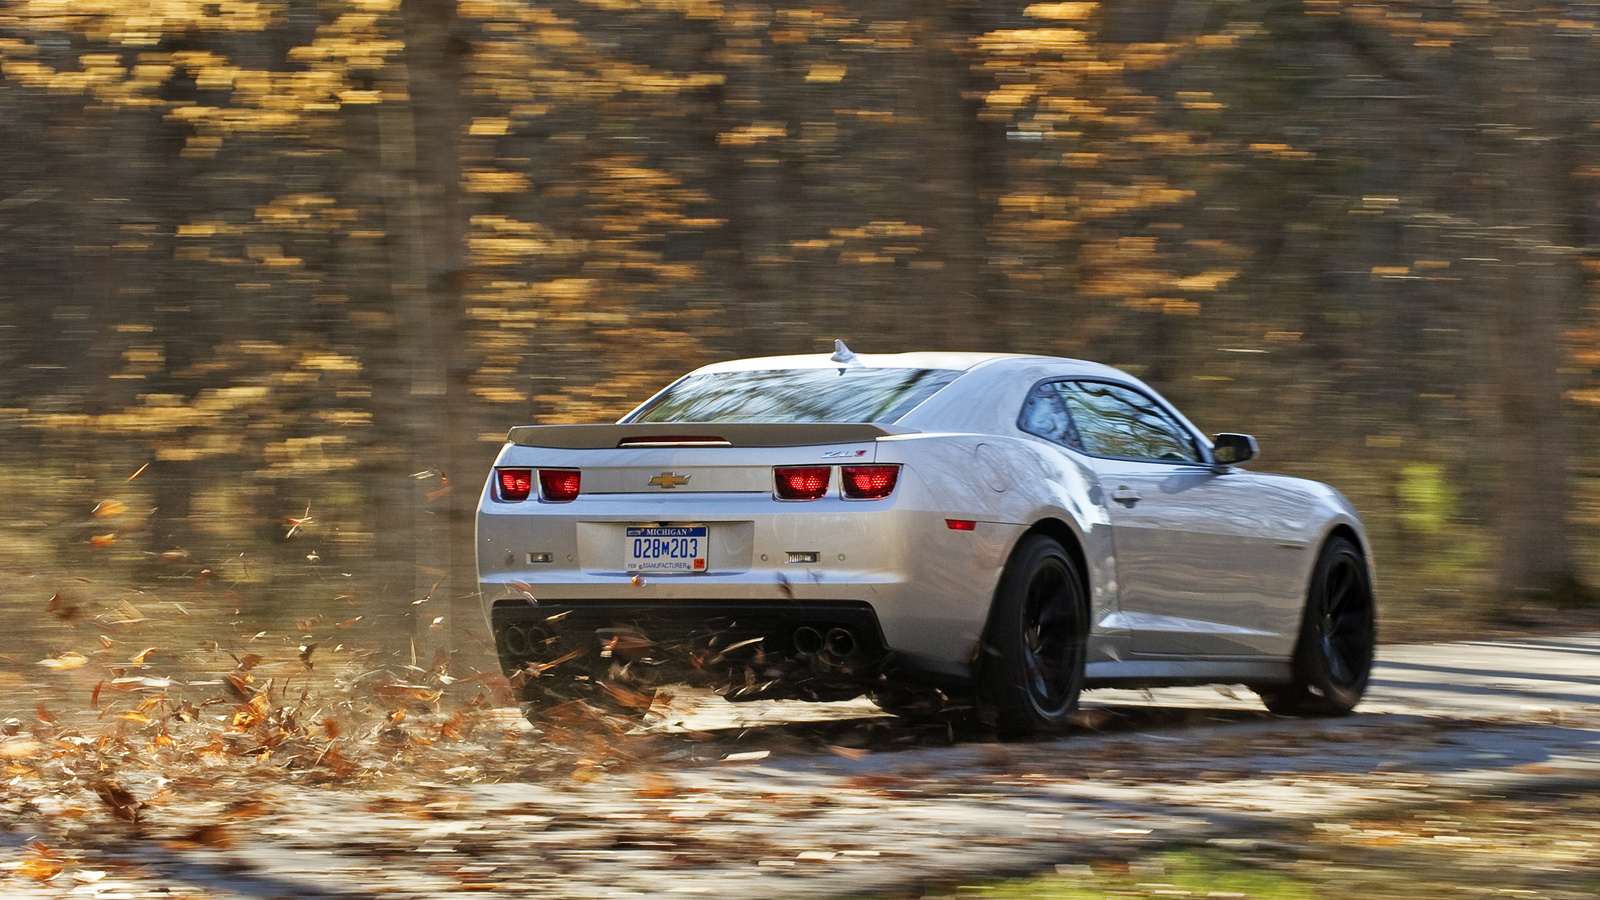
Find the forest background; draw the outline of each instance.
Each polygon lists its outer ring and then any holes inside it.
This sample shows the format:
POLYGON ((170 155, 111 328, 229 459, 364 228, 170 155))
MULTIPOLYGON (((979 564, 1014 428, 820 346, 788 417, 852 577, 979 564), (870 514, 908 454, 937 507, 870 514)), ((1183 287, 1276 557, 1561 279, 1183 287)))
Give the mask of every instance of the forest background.
POLYGON ((211 598, 253 629, 310 615, 382 623, 378 636, 483 645, 473 577, 471 512, 488 465, 510 425, 611 420, 692 365, 739 356, 823 350, 842 337, 860 352, 936 349, 1004 350, 1093 358, 1145 377, 1207 429, 1256 433, 1264 468, 1326 480, 1350 495, 1372 531, 1390 637, 1503 621, 1522 610, 1591 603, 1600 564, 1600 316, 1600 3, 1493 0, 1117 0, 1108 3, 923 0, 781 3, 735 0, 0 0, 0 569, 13 602, 38 610, 211 598))

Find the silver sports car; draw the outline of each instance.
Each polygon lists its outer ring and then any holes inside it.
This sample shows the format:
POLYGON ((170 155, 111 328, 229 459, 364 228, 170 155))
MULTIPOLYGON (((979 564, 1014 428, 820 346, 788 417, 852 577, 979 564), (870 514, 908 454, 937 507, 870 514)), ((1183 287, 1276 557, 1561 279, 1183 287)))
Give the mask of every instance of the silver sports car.
POLYGON ((1366 689, 1376 639, 1371 553, 1356 513, 1342 494, 1320 483, 1239 469, 1257 453, 1254 438, 1239 434, 1204 435, 1150 387, 1119 370, 1085 361, 1025 355, 964 353, 854 354, 840 341, 836 353, 741 360, 705 366, 672 383, 614 424, 515 427, 500 453, 480 500, 476 530, 480 587, 504 670, 533 708, 578 699, 620 707, 646 707, 658 683, 711 685, 731 700, 762 698, 843 699, 867 694, 887 710, 908 715, 943 708, 976 710, 1002 733, 1024 734, 1060 728, 1086 688, 1214 683, 1248 684, 1275 713, 1334 716, 1350 711, 1366 689))

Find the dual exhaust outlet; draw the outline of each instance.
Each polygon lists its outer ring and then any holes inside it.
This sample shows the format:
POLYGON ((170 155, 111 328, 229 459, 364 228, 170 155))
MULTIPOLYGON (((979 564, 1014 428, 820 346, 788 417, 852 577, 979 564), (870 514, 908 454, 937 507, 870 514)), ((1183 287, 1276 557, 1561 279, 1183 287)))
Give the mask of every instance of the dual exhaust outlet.
POLYGON ((530 657, 545 649, 551 640, 550 634, 543 628, 536 625, 526 626, 514 624, 506 627, 502 632, 502 640, 505 650, 512 656, 520 659, 530 657))
POLYGON ((853 631, 843 627, 833 627, 824 632, 814 626, 800 626, 793 634, 792 640, 796 651, 802 654, 814 655, 826 651, 828 655, 840 659, 847 659, 856 655, 861 648, 853 631))

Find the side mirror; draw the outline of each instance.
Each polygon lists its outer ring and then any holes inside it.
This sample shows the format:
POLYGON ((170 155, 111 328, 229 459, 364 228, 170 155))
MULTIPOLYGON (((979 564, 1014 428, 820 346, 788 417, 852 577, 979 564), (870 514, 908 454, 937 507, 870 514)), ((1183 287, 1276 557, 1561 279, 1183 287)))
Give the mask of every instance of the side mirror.
POLYGON ((1253 436, 1243 434, 1223 433, 1214 436, 1212 452, 1214 461, 1219 465, 1227 466, 1241 464, 1255 457, 1258 452, 1258 445, 1253 436))

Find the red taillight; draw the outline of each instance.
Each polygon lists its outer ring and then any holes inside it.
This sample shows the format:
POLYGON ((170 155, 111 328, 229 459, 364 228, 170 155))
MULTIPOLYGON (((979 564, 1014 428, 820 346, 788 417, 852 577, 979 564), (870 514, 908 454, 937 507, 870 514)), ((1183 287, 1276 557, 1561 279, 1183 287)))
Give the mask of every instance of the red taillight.
POLYGON ((846 498, 855 499, 881 499, 892 493, 896 485, 900 466, 890 465, 874 465, 872 466, 846 466, 841 468, 843 493, 846 498))
POLYGON ((573 500, 579 495, 581 476, 580 470, 556 469, 539 469, 541 499, 550 502, 568 502, 573 500))
POLYGON ((522 501, 528 499, 532 490, 532 469, 496 469, 496 474, 499 499, 503 501, 522 501))
POLYGON ((827 491, 831 469, 827 467, 783 467, 774 469, 776 495, 782 500, 813 500, 821 498, 827 491))

